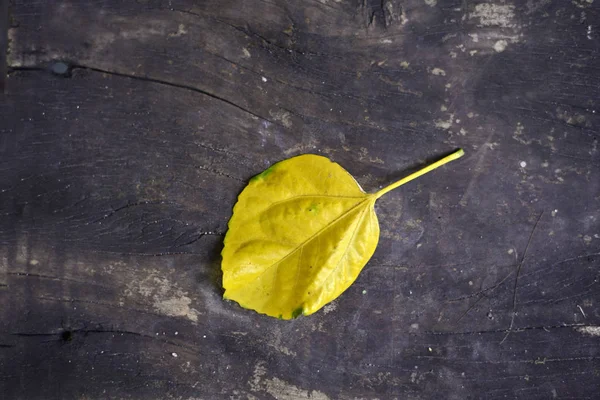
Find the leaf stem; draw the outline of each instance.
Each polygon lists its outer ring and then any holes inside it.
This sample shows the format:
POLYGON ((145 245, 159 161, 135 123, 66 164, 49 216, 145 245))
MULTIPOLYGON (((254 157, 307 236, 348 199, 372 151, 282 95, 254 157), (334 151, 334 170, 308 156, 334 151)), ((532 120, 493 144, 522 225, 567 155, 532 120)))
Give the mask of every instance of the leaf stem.
POLYGON ((464 155, 464 151, 460 149, 455 152, 445 157, 434 163, 429 165, 410 175, 380 190, 374 194, 376 199, 380 198, 382 196, 390 191, 395 189, 435 169, 447 163, 457 159, 464 155))

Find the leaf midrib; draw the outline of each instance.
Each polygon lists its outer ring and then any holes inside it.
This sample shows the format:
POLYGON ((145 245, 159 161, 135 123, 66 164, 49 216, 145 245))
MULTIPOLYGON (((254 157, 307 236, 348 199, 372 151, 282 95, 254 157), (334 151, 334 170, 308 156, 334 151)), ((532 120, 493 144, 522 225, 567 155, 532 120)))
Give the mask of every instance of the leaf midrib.
MULTIPOLYGON (((305 245, 312 241, 312 240, 323 232, 336 224, 351 212, 360 206, 367 201, 372 200, 372 195, 366 195, 363 200, 358 203, 340 215, 331 222, 316 232, 311 236, 305 240, 296 247, 285 256, 278 261, 272 264, 266 268, 257 276, 252 280, 254 281, 258 279, 273 267, 276 265, 280 264, 300 249, 303 249, 305 245)), ((301 197, 300 195, 295 197, 301 197)))

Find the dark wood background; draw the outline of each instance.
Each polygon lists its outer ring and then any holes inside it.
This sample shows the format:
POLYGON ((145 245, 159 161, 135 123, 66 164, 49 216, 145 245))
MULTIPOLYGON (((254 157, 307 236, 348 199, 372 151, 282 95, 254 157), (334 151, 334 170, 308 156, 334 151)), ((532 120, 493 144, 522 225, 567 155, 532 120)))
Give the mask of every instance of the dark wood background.
POLYGON ((13 1, 9 5, 7 89, 0 99, 0 393, 2 399, 489 399, 595 399, 600 391, 600 0, 521 0, 249 0, 13 1), (249 178, 275 162, 300 153, 322 153, 346 167, 369 192, 460 146, 467 156, 382 198, 377 207, 382 233, 378 249, 354 285, 336 301, 313 316, 286 322, 264 317, 221 299, 219 252, 233 204, 249 178))

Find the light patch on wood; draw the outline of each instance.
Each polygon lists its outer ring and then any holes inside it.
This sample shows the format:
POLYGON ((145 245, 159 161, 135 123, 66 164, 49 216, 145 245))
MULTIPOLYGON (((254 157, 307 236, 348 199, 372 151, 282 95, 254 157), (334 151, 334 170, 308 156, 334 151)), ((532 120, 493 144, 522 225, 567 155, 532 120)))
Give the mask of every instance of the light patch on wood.
POLYGON ((527 0, 526 6, 528 10, 524 13, 529 15, 542 9, 550 3, 553 1, 551 0, 527 0))
POLYGON ((383 228, 380 232, 380 236, 386 239, 389 239, 394 240, 400 242, 403 240, 403 237, 399 234, 396 232, 384 229, 383 228))
POLYGON ((594 0, 572 0, 572 3, 579 8, 585 8, 589 7, 593 4, 594 0))
POLYGON ((154 305, 155 309, 162 314, 172 316, 181 316, 186 317, 195 322, 198 320, 197 313, 193 313, 190 308, 191 300, 188 296, 182 296, 178 298, 171 298, 164 300, 160 301, 156 301, 154 305))
POLYGON ((269 111, 270 116, 274 119, 274 120, 279 121, 287 128, 293 127, 292 126, 291 115, 289 112, 283 111, 269 111))
POLYGON ((179 24, 178 29, 177 31, 173 33, 169 33, 168 37, 178 37, 187 34, 187 32, 186 28, 184 24, 179 24))
POLYGON ((253 375, 248 383, 252 390, 256 392, 265 392, 279 400, 296 400, 300 399, 323 400, 330 400, 326 394, 316 390, 306 390, 293 385, 276 377, 270 378, 265 378, 267 371, 264 361, 259 361, 255 366, 253 375))
POLYGON ((296 352, 293 351, 286 347, 282 346, 277 346, 279 347, 276 347, 278 351, 286 355, 295 357, 297 355, 296 352))
POLYGON ((154 310, 160 314, 175 317, 184 317, 194 322, 198 322, 198 311, 190 307, 192 301, 188 294, 166 278, 161 278, 155 273, 151 273, 148 277, 140 281, 133 281, 129 283, 124 293, 125 297, 133 297, 137 295, 151 300, 154 310))
POLYGON ((309 151, 315 151, 313 150, 317 148, 318 143, 315 138, 311 138, 306 142, 299 143, 293 146, 289 147, 283 151, 286 156, 288 156, 294 154, 298 154, 309 151))
POLYGON ((15 244, 17 250, 15 259, 16 263, 22 264, 26 264, 30 258, 33 258, 30 253, 30 249, 28 245, 27 235, 21 235, 17 241, 16 246, 15 244))
POLYGON ((164 35, 164 29, 158 29, 154 27, 141 27, 134 30, 125 30, 120 32, 119 36, 126 40, 133 39, 140 40, 149 39, 151 36, 164 35))
POLYGON ((378 157, 373 157, 369 156, 368 149, 364 147, 361 147, 359 153, 359 160, 362 161, 367 161, 371 163, 384 164, 384 161, 378 157))
MULTIPOLYGON (((531 138, 526 134, 525 129, 521 122, 517 122, 517 124, 512 138, 522 144, 527 145, 531 145, 532 143, 536 143, 540 145, 548 148, 552 150, 553 152, 557 150, 554 142, 554 138, 550 136, 547 141, 540 139, 535 138, 531 138)), ((542 167, 547 167, 547 166, 542 163, 542 167)))
POLYGON ((337 308, 337 303, 334 301, 324 306, 323 311, 324 314, 327 314, 336 310, 337 308))
POLYGON ((432 74, 438 76, 446 76, 446 72, 443 69, 439 68, 433 68, 431 71, 432 74))
POLYGON ((514 21, 514 5, 504 5, 484 3, 475 6, 475 10, 470 16, 471 19, 475 18, 479 19, 478 27, 491 27, 512 28, 516 27, 516 23, 514 21))
POLYGON ((253 391, 260 391, 261 389, 261 384, 263 376, 266 375, 267 370, 266 370, 264 361, 259 361, 255 366, 254 368, 253 375, 251 379, 248 383, 253 391))
MULTIPOLYGON (((399 92, 414 95, 418 97, 422 97, 423 93, 419 91, 412 90, 404 86, 404 82, 392 80, 386 77, 380 75, 379 79, 387 84, 391 85, 396 87, 399 92)), ((366 115, 365 120, 367 120, 370 118, 366 115)))
POLYGON ((12 48, 17 45, 17 32, 16 28, 9 28, 7 33, 8 37, 7 65, 14 68, 23 66, 23 60, 24 56, 22 54, 17 57, 15 56, 21 52, 12 48))
POLYGON ((265 391, 275 398, 282 400, 295 400, 300 399, 323 400, 330 400, 324 393, 315 390, 311 391, 301 389, 282 380, 277 378, 272 378, 263 382, 265 386, 265 391))
MULTIPOLYGON (((404 25, 409 22, 409 19, 408 19, 404 10, 403 8, 400 16, 401 24, 404 25)), ((392 3, 387 3, 390 4, 392 3)))
POLYGON ((577 331, 582 334, 594 337, 600 337, 600 326, 584 326, 580 327, 577 327, 576 330, 577 331))
POLYGON ((565 110, 558 108, 557 111, 557 117, 565 122, 570 125, 579 126, 586 126, 586 118, 584 115, 576 113, 572 114, 569 114, 569 112, 565 110))
POLYGON ((435 126, 438 128, 444 129, 448 129, 452 126, 454 117, 454 114, 449 114, 447 120, 442 120, 440 119, 435 121, 435 126))
POLYGON ((496 41, 493 47, 495 51, 499 53, 504 51, 507 47, 508 46, 508 42, 505 40, 500 40, 496 41))
POLYGON ((431 7, 433 7, 437 5, 437 0, 424 0, 425 4, 431 7))
POLYGON ((8 269, 9 271, 8 250, 4 249, 3 253, 0 257, 0 285, 8 286, 8 269))

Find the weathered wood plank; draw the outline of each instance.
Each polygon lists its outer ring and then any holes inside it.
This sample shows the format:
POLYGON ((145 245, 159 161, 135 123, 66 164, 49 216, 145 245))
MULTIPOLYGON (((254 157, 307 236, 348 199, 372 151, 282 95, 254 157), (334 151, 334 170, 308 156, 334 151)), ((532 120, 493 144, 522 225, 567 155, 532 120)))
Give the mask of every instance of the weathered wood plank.
POLYGON ((141 1, 133 2, 15 2, 12 7, 7 92, 0 100, 0 305, 0 392, 11 398, 174 398, 270 399, 439 398, 592 398, 599 389, 598 300, 600 276, 600 156, 598 152, 600 45, 593 25, 600 11, 594 2, 339 1, 205 1, 141 1), (220 300, 219 249, 236 196, 253 174, 288 156, 308 152, 324 154, 344 165, 367 190, 374 190, 425 161, 460 146, 468 152, 466 158, 382 199, 378 206, 382 235, 378 250, 353 287, 324 312, 289 322, 274 321, 220 300))

